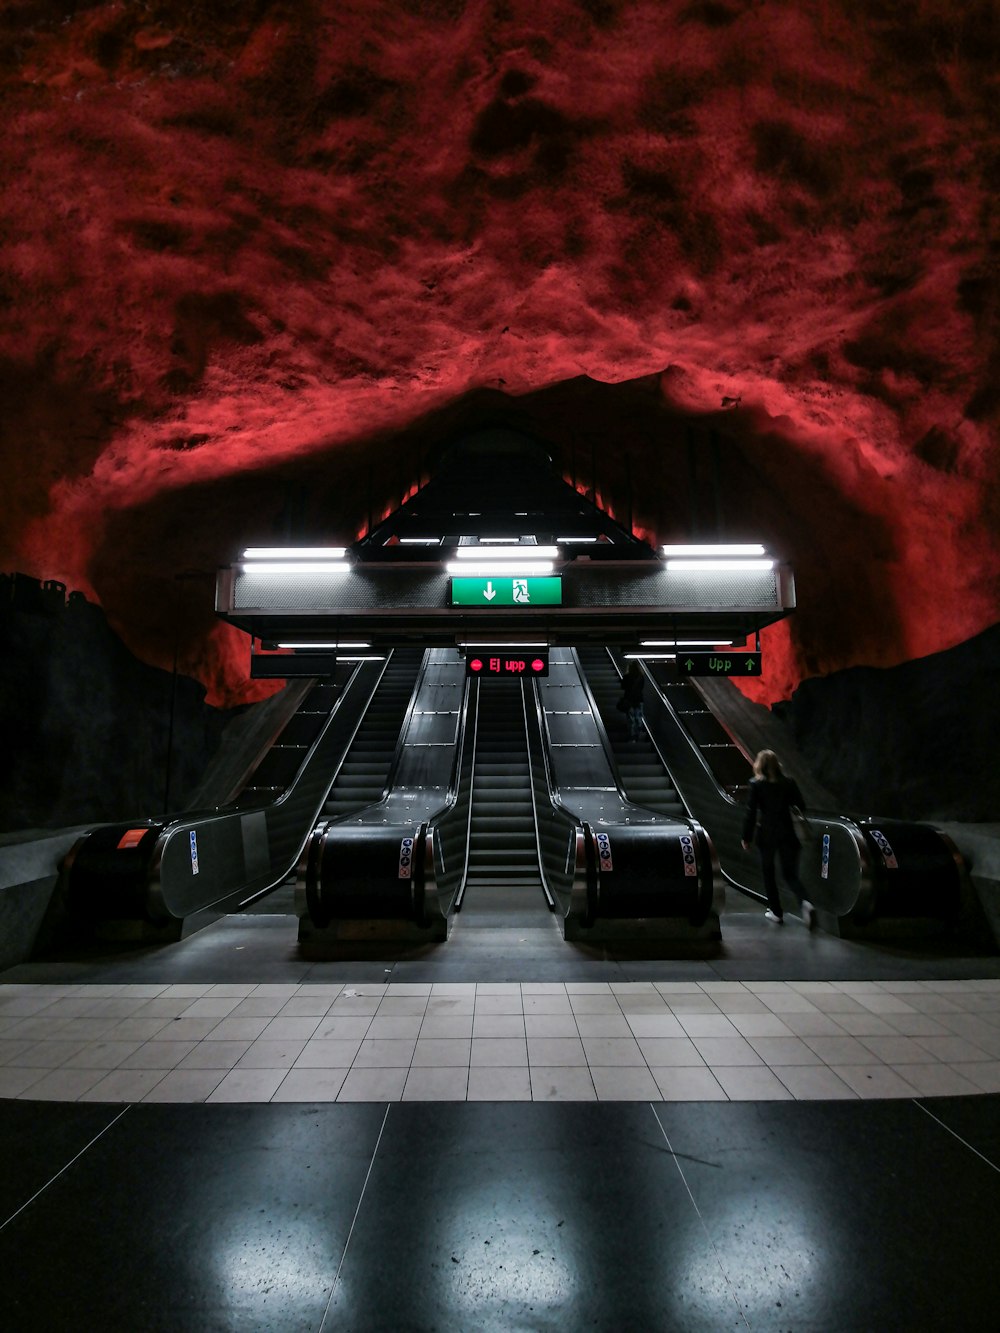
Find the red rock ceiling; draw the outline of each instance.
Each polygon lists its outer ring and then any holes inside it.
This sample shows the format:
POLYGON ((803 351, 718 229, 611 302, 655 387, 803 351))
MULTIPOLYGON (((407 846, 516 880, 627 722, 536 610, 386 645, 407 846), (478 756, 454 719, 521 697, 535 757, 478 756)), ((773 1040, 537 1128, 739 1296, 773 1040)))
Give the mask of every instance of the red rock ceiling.
POLYGON ((1000 12, 993 2, 697 0, 163 0, 110 4, 9 0, 1 12, 0 368, 4 505, 0 566, 60 579, 98 599, 133 650, 169 666, 178 623, 181 667, 201 676, 217 702, 249 697, 241 636, 212 622, 209 578, 173 579, 177 570, 210 570, 296 512, 311 536, 349 539, 366 526, 371 484, 381 513, 418 477, 425 444, 497 407, 596 467, 600 498, 621 514, 628 454, 636 526, 658 540, 688 535, 676 494, 678 426, 691 420, 725 429, 723 492, 728 535, 763 537, 796 566, 800 612, 764 637, 770 667, 759 698, 785 695, 802 676, 862 662, 881 666, 950 646, 997 620, 1000 378, 1000 12))

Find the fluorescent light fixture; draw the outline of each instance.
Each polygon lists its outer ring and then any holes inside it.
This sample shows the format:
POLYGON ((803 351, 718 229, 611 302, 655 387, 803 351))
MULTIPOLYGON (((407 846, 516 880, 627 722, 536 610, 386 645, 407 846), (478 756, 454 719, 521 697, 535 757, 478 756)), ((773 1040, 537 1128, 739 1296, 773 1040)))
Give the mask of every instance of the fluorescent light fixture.
POLYGON ((242 552, 241 560, 286 560, 290 561, 313 560, 343 560, 347 553, 346 547, 303 547, 301 548, 248 548, 242 552))
POLYGON ((697 640, 686 639, 682 640, 640 640, 640 647, 693 647, 700 646, 711 647, 732 645, 733 640, 718 639, 706 640, 697 640))
POLYGON ((670 653, 655 653, 634 652, 622 654, 626 660, 666 660, 664 661, 676 660, 676 654, 670 653))
POLYGON ((746 544, 685 544, 665 545, 661 547, 662 553, 668 557, 751 557, 766 555, 765 548, 760 543, 746 544))
MULTIPOLYGON (((555 559, 560 555, 557 545, 530 545, 517 543, 517 545, 491 546, 487 558, 492 561, 497 560, 511 561, 518 560, 555 559)), ((481 544, 477 546, 456 547, 454 554, 458 560, 483 561, 484 555, 481 544)))
POLYGON ((314 642, 310 643, 300 642, 279 642, 278 647, 284 649, 327 650, 348 649, 362 649, 371 647, 371 641, 358 641, 354 642, 314 642))
POLYGON ((337 661, 343 662, 385 661, 385 655, 360 655, 338 655, 337 661))
POLYGON ((557 542, 561 544, 580 543, 596 543, 599 539, 595 536, 561 536, 557 538, 557 542))
POLYGON ((512 561, 500 563, 492 559, 481 563, 451 561, 446 566, 447 572, 454 576, 486 577, 533 576, 552 575, 555 565, 550 561, 526 562, 522 560, 516 563, 512 561))
POLYGON ((676 572, 758 572, 773 569, 775 562, 771 559, 756 560, 752 559, 669 559, 666 563, 666 570, 676 572))
POLYGON ((478 539, 480 545, 484 545, 488 544, 493 545, 508 544, 520 545, 520 537, 482 537, 478 539))
POLYGON ((429 538, 400 537, 399 544, 415 545, 438 546, 441 542, 441 537, 429 538))
POLYGON ((348 561, 306 561, 295 563, 289 561, 275 562, 250 562, 241 566, 242 572, 257 574, 275 574, 291 576, 306 574, 336 573, 349 571, 352 567, 348 561))
POLYGON ((500 641, 493 639, 489 641, 475 642, 462 641, 457 645, 462 648, 479 650, 488 649, 527 648, 545 649, 550 645, 545 641, 500 641))

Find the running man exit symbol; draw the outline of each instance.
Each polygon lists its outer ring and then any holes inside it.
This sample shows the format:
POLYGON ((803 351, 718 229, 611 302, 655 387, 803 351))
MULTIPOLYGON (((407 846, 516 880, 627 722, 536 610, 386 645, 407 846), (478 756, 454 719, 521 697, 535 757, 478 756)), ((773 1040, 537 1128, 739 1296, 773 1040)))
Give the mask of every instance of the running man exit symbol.
POLYGON ((515 578, 513 581, 513 601, 516 603, 528 603, 530 599, 528 580, 515 578))

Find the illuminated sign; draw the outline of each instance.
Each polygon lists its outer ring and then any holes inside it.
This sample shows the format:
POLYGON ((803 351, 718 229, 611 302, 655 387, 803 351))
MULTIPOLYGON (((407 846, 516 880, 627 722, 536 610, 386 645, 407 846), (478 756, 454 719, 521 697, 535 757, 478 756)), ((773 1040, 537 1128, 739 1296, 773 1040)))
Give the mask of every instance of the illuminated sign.
POLYGON ((726 652, 677 654, 677 667, 681 675, 690 676, 760 676, 762 669, 762 653, 734 650, 727 650, 726 652))
POLYGON ((466 658, 466 677, 540 677, 547 676, 549 672, 549 659, 547 651, 535 651, 525 654, 515 654, 499 648, 478 653, 469 652, 466 658))
POLYGON ((508 606, 527 607, 541 605, 561 605, 561 580, 559 576, 543 577, 526 577, 452 577, 451 582, 451 605, 456 606, 480 606, 487 607, 508 606))

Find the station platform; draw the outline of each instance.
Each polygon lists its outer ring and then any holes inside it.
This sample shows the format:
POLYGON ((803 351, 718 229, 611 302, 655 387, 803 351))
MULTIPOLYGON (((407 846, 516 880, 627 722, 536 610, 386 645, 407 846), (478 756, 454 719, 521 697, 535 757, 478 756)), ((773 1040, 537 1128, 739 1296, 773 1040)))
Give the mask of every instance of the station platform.
POLYGON ((320 962, 300 956, 289 890, 278 890, 255 911, 226 918, 174 946, 91 952, 19 965, 0 975, 0 1236, 6 1325, 20 1330, 118 1327, 167 1330, 784 1329, 989 1327, 994 1305, 991 1246, 1000 1190, 1000 958, 938 934, 862 943, 767 923, 758 904, 729 892, 720 946, 665 958, 660 947, 567 945, 552 919, 460 918, 447 945, 356 945, 320 962))

